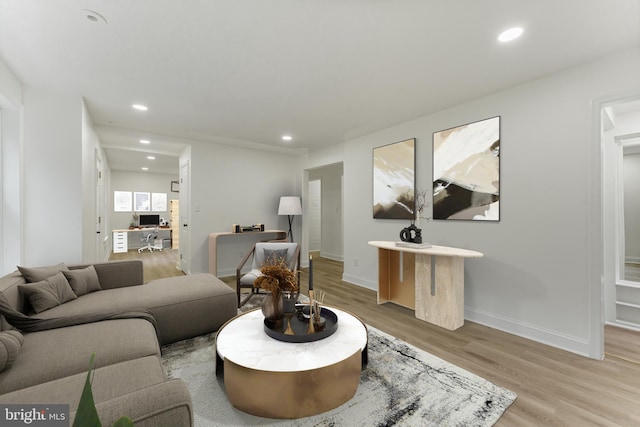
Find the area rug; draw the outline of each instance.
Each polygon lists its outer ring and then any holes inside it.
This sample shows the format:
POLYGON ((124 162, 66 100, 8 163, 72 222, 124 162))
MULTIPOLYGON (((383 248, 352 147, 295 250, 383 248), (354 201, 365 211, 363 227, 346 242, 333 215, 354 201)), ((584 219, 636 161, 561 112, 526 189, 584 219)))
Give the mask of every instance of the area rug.
MULTIPOLYGON (((362 372, 360 384, 354 398, 337 408, 319 415, 295 420, 280 420, 253 416, 235 409, 226 398, 223 381, 215 375, 215 334, 198 337, 162 347, 162 360, 169 377, 184 379, 191 393, 196 427, 225 426, 306 426, 344 427, 363 426, 492 426, 516 398, 516 394, 496 385, 368 325, 368 349, 369 363, 362 372)), ((274 393, 278 393, 277 384, 274 384, 274 393)))

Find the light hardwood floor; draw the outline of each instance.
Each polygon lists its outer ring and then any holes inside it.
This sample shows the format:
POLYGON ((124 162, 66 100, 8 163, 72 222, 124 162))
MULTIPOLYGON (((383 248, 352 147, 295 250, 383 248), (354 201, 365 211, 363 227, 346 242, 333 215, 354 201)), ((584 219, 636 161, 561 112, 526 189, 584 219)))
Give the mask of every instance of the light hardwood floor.
MULTIPOLYGON (((314 288, 326 291, 325 303, 346 309, 360 317, 364 322, 410 343, 426 351, 517 393, 517 399, 498 422, 496 426, 640 426, 640 406, 638 400, 640 393, 640 334, 611 327, 606 327, 606 347, 607 355, 603 361, 593 360, 467 321, 463 327, 455 331, 449 331, 415 319, 413 311, 393 304, 377 305, 376 292, 341 281, 342 263, 314 256, 314 288)), ((301 273, 302 292, 307 293, 307 269, 301 273)), ((235 288, 235 276, 221 279, 235 288)))
POLYGON ((136 250, 130 250, 125 253, 111 253, 109 261, 117 260, 140 259, 143 263, 143 276, 145 283, 159 278, 185 275, 184 273, 176 267, 178 259, 178 253, 177 249, 164 249, 161 251, 156 251, 150 252, 146 250, 139 254, 136 250))

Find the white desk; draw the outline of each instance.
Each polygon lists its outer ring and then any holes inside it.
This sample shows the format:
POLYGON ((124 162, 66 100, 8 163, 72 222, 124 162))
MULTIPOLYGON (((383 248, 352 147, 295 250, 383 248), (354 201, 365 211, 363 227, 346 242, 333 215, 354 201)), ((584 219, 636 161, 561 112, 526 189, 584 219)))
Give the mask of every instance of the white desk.
MULTIPOLYGON (((156 230, 156 227, 151 227, 149 228, 119 229, 112 230, 113 246, 113 253, 124 253, 131 249, 137 249, 146 245, 142 240, 145 235, 156 230)), ((172 239, 172 230, 169 228, 164 228, 160 227, 158 234, 158 239, 172 239)))
POLYGON ((464 258, 483 257, 482 253, 470 250, 440 246, 433 246, 422 249, 396 246, 395 242, 383 241, 370 241, 369 245, 377 247, 379 268, 378 304, 390 302, 413 309, 417 318, 450 330, 454 330, 464 325, 464 258))

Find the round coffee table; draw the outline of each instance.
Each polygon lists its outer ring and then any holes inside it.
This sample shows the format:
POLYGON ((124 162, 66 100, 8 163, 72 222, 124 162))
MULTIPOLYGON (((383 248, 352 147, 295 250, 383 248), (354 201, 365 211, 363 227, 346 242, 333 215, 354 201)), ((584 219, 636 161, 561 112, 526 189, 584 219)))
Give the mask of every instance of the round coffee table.
POLYGON ((362 365, 366 363, 367 353, 367 330, 365 325, 356 317, 340 309, 329 307, 338 317, 338 328, 334 334, 321 340, 307 343, 291 343, 279 341, 268 336, 263 329, 264 318, 260 310, 254 310, 238 316, 226 323, 216 334, 217 372, 224 371, 224 384, 229 401, 238 409, 254 415, 272 418, 299 418, 318 414, 339 406, 352 398, 359 384, 362 365))

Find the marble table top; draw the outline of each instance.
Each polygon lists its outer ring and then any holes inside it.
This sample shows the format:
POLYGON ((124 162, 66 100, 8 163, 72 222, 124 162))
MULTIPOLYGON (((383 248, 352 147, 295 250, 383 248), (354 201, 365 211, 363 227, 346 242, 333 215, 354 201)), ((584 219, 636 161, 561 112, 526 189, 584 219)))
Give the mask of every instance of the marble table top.
POLYGON ((465 249, 450 247, 433 245, 426 248, 414 248, 401 246, 397 246, 396 242, 388 241, 371 241, 367 244, 383 249, 429 255, 474 258, 483 257, 483 253, 476 251, 465 249))
POLYGON ((328 337, 321 340, 307 343, 293 343, 283 342, 270 337, 265 333, 263 323, 264 319, 261 310, 256 310, 240 315, 225 325, 218 333, 216 343, 217 354, 223 359, 227 359, 241 366, 252 369, 280 372, 292 372, 315 369, 331 365, 342 361, 365 348, 367 343, 367 331, 365 325, 356 317, 342 310, 332 307, 327 307, 338 316, 338 327, 335 333, 328 337))

